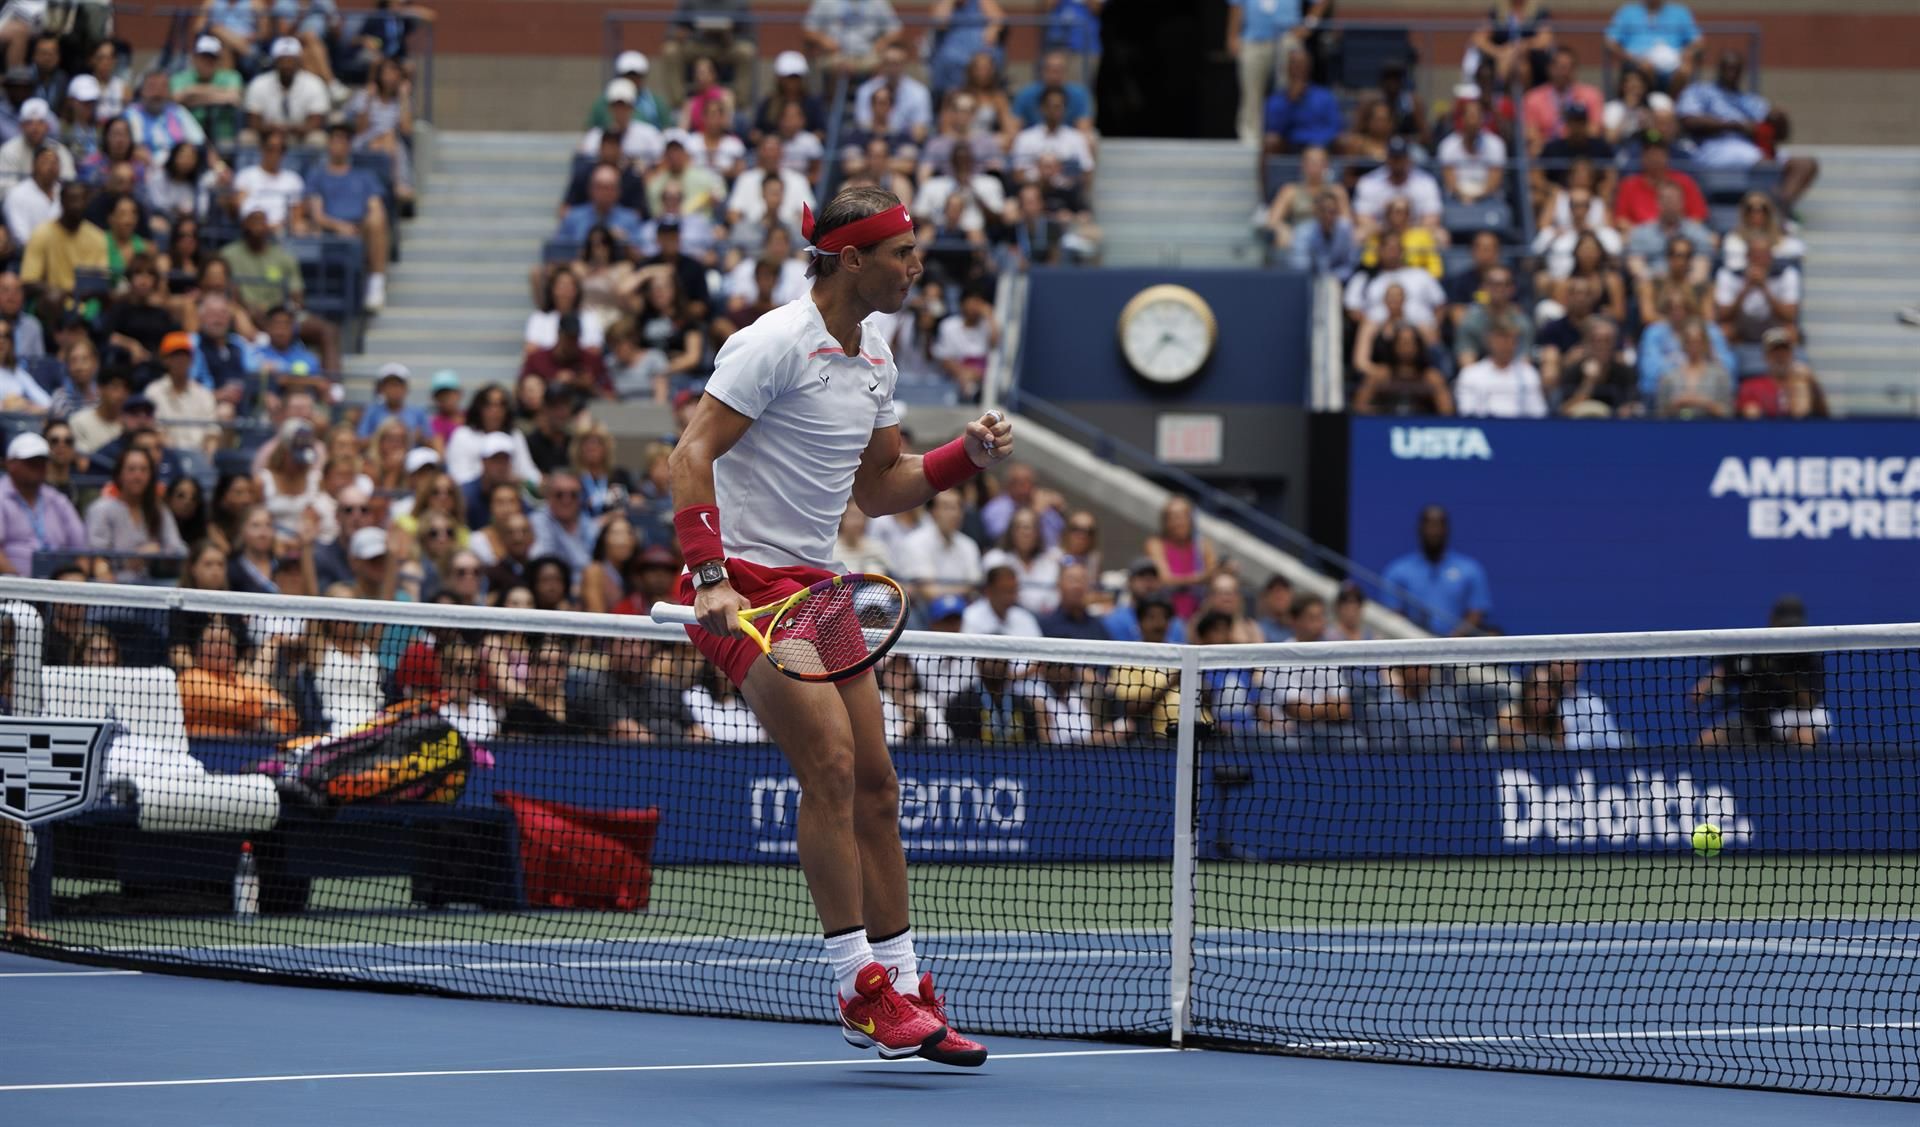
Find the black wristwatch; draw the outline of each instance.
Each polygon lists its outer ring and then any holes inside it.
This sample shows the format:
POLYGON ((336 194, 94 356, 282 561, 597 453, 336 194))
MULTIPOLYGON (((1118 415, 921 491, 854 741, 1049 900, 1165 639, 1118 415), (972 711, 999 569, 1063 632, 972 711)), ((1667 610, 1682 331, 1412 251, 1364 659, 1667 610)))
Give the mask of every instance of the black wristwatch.
POLYGON ((723 560, 715 559, 701 564, 691 570, 692 580, 696 589, 701 589, 725 581, 728 577, 723 560))

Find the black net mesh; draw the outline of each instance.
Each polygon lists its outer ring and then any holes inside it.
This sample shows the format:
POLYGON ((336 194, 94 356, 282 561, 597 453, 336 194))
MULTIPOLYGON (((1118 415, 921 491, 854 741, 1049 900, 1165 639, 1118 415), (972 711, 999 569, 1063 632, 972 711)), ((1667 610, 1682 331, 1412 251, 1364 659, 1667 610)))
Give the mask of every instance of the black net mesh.
MULTIPOLYGON (((1920 766, 1913 757, 1916 652, 1885 649, 1742 657, 1336 668, 1271 663, 1199 673, 1192 721, 1196 855, 1188 1040, 1245 1048, 1920 1098, 1920 1003, 1911 966, 1920 932, 1920 766)), ((831 1021, 833 990, 795 844, 800 785, 739 696, 680 636, 640 625, 619 638, 541 631, 542 618, 492 612, 487 630, 440 628, 401 606, 373 626, 332 618, 43 603, 5 620, 9 712, 121 723, 101 804, 39 828, 6 880, 53 953, 130 965, 582 1005, 804 1021, 831 1021)), ((1174 846, 1181 674, 1161 663, 1085 664, 1038 640, 1013 657, 939 655, 907 639, 877 666, 875 680, 893 754, 920 952, 965 1032, 1169 1039, 1176 982, 1174 846)))

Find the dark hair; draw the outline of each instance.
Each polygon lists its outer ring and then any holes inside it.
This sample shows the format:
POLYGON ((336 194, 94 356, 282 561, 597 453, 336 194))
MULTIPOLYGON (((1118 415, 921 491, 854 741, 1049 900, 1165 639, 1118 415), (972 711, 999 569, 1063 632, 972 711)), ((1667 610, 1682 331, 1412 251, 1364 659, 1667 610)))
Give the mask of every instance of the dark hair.
MULTIPOLYGON (((566 561, 557 556, 548 555, 529 561, 525 574, 526 584, 534 595, 536 608, 548 610, 563 609, 564 600, 571 598, 572 571, 566 561), (563 582, 563 604, 542 605, 540 601, 539 583, 543 573, 557 569, 563 582)), ((566 648, 564 641, 557 637, 549 637, 549 643, 566 648)))
POLYGON ((291 317, 294 314, 291 308, 283 304, 276 304, 267 310, 262 318, 263 322, 273 319, 277 316, 284 315, 291 317))
POLYGON ((575 283, 575 294, 576 310, 584 307, 584 289, 579 278, 567 264, 559 264, 549 270, 542 294, 542 312, 556 312, 555 293, 556 282, 564 275, 572 278, 575 283))
POLYGON ((502 384, 490 383, 478 389, 469 402, 465 417, 465 425, 475 432, 482 432, 481 417, 482 405, 496 393, 506 400, 504 405, 511 421, 513 407, 512 398, 502 384))
MULTIPOLYGON (((816 216, 813 238, 816 243, 823 237, 840 228, 901 205, 901 201, 891 192, 879 187, 848 187, 837 194, 816 216)), ((822 279, 831 277, 838 267, 837 256, 813 256, 808 269, 808 276, 822 279)), ((857 248, 864 254, 879 244, 875 243, 857 248)))
POLYGON ((1017 580, 1018 574, 1012 566, 1005 564, 998 564, 986 571, 983 586, 990 586, 1003 576, 1013 577, 1017 580))
POLYGON ((1171 602, 1162 597, 1152 596, 1135 601, 1135 617, 1137 623, 1147 612, 1156 610, 1165 613, 1170 621, 1173 616, 1173 608, 1171 602))
POLYGON ((143 449, 129 444, 120 451, 112 470, 110 479, 117 487, 123 470, 131 457, 137 455, 147 461, 150 476, 149 487, 139 499, 121 496, 120 500, 131 509, 137 509, 143 522, 145 531, 151 537, 158 538, 162 519, 160 507, 155 495, 154 486, 159 483, 160 469, 154 458, 143 449))
POLYGON ((1291 606, 1290 611, 1291 615, 1296 618, 1310 609, 1317 607, 1324 610, 1326 606, 1325 599, 1316 594, 1308 593, 1303 593, 1296 597, 1291 606))
POLYGON ((1232 628, 1233 616, 1216 609, 1210 609, 1203 612, 1195 621, 1193 634, 1196 639, 1204 638, 1208 634, 1216 630, 1232 628))
MULTIPOLYGON (((208 509, 205 493, 199 481, 190 475, 184 475, 167 486, 167 492, 170 499, 174 490, 184 488, 192 490, 195 501, 194 512, 184 520, 177 514, 173 516, 182 542, 192 543, 205 537, 208 523, 208 509)), ((171 500, 167 506, 171 513, 171 500)))

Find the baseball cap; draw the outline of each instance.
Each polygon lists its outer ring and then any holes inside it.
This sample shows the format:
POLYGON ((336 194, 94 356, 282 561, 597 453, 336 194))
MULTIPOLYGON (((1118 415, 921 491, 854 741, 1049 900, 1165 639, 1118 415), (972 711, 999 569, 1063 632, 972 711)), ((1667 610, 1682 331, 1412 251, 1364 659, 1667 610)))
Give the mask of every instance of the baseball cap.
POLYGON ((191 335, 183 331, 168 332, 163 338, 159 350, 162 357, 179 352, 192 352, 194 347, 191 335))
POLYGON ((1564 113, 1565 119, 1571 121, 1588 121, 1590 117, 1589 109, 1585 103, 1577 100, 1566 106, 1564 113))
POLYGON ((794 50, 781 51, 776 57, 773 66, 775 76, 782 77, 805 76, 810 69, 804 55, 794 50))
POLYGON ((122 405, 121 412, 153 412, 155 408, 152 400, 144 394, 136 393, 128 398, 122 405))
POLYGON ((1453 95, 1457 100, 1466 101, 1479 101, 1482 96, 1481 88, 1475 83, 1459 83, 1454 86, 1453 95))
POLYGON ((656 233, 664 231, 678 232, 681 228, 681 219, 678 215, 667 214, 659 217, 656 221, 656 233))
POLYGON ((376 386, 390 379, 398 379, 404 384, 410 380, 410 370, 406 365, 395 362, 391 362, 380 366, 376 386))
POLYGON ((605 89, 605 99, 608 104, 622 103, 632 105, 637 100, 638 92, 636 85, 630 80, 623 78, 615 78, 608 83, 605 89))
POLYGON ((662 545, 654 544, 643 548, 638 557, 641 566, 653 566, 672 567, 676 566, 676 560, 672 551, 662 545))
POLYGON ((1771 348, 1778 346, 1792 347, 1794 342, 1792 333, 1784 327, 1776 326, 1768 329, 1763 333, 1762 342, 1764 347, 1771 348))
POLYGON ((201 35, 195 40, 193 53, 203 55, 219 55, 222 51, 221 41, 212 35, 201 35))
POLYGON ((71 79, 67 91, 68 100, 79 102, 96 102, 100 99, 102 91, 98 80, 91 74, 80 74, 71 79))
POLYGON ((950 594, 935 598, 929 606, 928 617, 929 621, 936 622, 949 618, 962 616, 968 604, 966 599, 960 595, 950 594))
POLYGON ((441 462, 439 454, 434 450, 428 447, 415 447, 406 454, 404 466, 405 472, 409 477, 421 469, 440 466, 441 462))
POLYGON ((269 217, 269 210, 264 195, 256 194, 243 200, 240 210, 240 214, 243 219, 255 214, 269 217))
POLYGON ((618 55, 615 64, 615 72, 620 75, 633 74, 645 75, 649 73, 650 65, 648 58, 645 54, 637 50, 627 50, 618 55))
POLYGON ((349 543, 349 555, 356 560, 372 560, 387 555, 389 550, 388 537, 385 530, 375 527, 362 528, 353 534, 349 543))
POLYGON ((450 369, 441 369, 434 374, 431 381, 431 391, 436 394, 443 391, 451 390, 458 391, 461 387, 460 379, 458 373, 450 369))
POLYGON ((1665 93, 1657 91, 1648 95, 1647 102, 1648 109, 1655 113, 1669 112, 1675 108, 1675 103, 1672 97, 1665 93))
POLYGON ((303 53, 303 49, 298 39, 290 36, 285 36, 275 39, 271 46, 270 54, 273 59, 288 58, 300 58, 303 53))
POLYGON ((44 438, 39 434, 28 432, 17 435, 9 444, 6 455, 8 460, 27 460, 50 457, 50 447, 44 438))
POLYGON ((487 432, 481 442, 481 455, 483 459, 498 456, 511 456, 515 451, 515 445, 511 437, 506 432, 487 432))
POLYGON ((54 118, 51 107, 45 99, 35 97, 27 100, 20 106, 18 117, 21 122, 37 121, 46 122, 51 122, 54 118))
POLYGON ((1396 134, 1387 141, 1386 150, 1390 157, 1400 157, 1409 155, 1410 147, 1406 137, 1396 134))
POLYGON ((1131 565, 1128 572, 1130 576, 1146 573, 1158 574, 1159 569, 1151 557, 1143 556, 1136 558, 1131 565))

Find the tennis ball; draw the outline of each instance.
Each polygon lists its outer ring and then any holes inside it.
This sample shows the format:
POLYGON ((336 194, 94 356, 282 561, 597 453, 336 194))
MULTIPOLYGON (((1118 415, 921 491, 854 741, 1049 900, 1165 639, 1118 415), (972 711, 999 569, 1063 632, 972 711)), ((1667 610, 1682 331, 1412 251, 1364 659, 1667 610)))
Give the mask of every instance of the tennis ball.
POLYGON ((1723 850, 1723 834, 1717 826, 1710 824, 1702 824, 1695 827, 1691 836, 1692 845, 1696 854, 1703 857, 1715 857, 1723 850))

